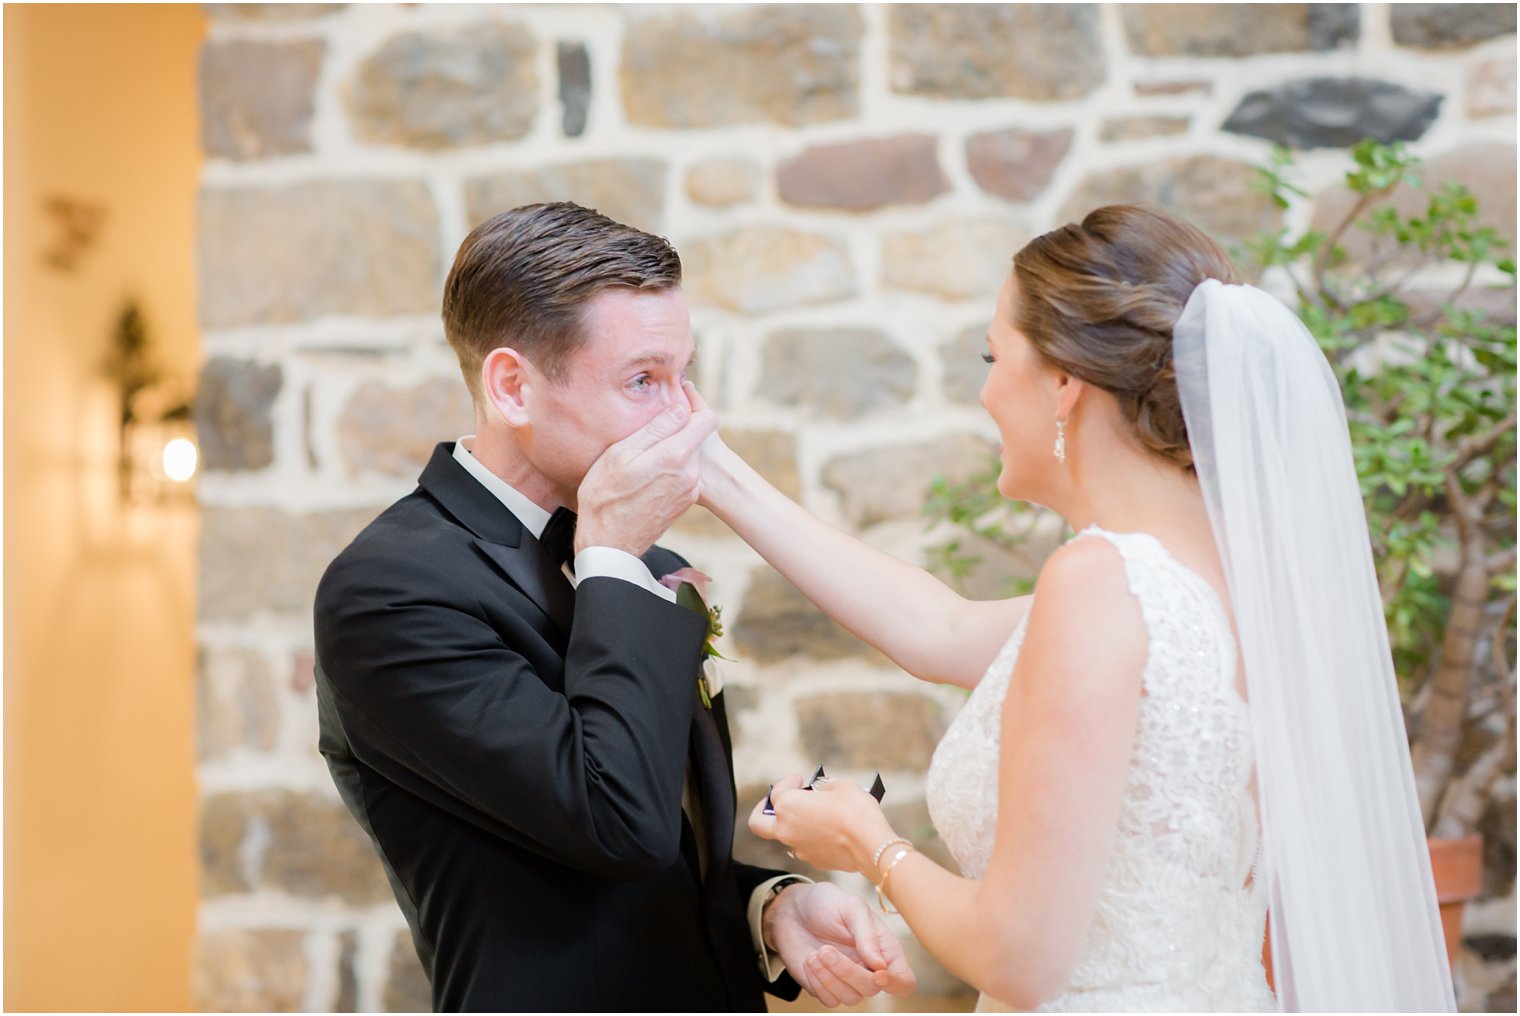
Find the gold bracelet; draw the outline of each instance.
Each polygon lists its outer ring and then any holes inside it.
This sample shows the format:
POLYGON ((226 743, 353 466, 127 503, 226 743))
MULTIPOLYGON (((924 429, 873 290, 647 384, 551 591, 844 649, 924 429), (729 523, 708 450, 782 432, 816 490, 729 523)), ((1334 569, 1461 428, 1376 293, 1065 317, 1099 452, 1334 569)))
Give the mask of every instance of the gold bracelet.
POLYGON ((880 880, 875 884, 875 888, 879 906, 884 914, 894 915, 900 912, 895 909, 889 908, 885 891, 886 885, 892 871, 900 861, 915 850, 910 843, 906 848, 899 850, 883 870, 880 880))
POLYGON ((885 841, 874 851, 872 859, 872 868, 879 871, 880 860, 882 856, 888 848, 895 844, 902 844, 912 847, 912 843, 908 839, 900 837, 894 837, 885 841))

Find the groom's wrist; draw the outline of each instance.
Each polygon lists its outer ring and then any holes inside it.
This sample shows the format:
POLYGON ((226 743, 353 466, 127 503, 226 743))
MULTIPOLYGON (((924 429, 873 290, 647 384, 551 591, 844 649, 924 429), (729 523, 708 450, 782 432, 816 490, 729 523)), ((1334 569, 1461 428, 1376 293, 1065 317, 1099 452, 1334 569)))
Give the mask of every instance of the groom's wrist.
POLYGON ((811 881, 801 876, 788 876, 778 880, 771 885, 767 894, 761 903, 761 939, 765 947, 773 951, 777 948, 773 931, 776 915, 780 912, 775 907, 787 892, 802 886, 812 884, 811 881))

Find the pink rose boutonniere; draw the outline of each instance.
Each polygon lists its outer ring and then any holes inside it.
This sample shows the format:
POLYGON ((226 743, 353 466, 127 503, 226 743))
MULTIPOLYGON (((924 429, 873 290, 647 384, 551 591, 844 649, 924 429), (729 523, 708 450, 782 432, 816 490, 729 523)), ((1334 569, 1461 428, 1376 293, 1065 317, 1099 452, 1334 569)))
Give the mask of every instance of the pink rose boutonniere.
MULTIPOLYGON (((707 620, 707 634, 704 646, 704 661, 708 658, 727 659, 715 648, 715 641, 723 636, 722 609, 717 605, 708 606, 706 599, 707 586, 712 581, 711 577, 693 568, 687 567, 660 578, 661 584, 675 592, 678 604, 706 616, 707 620)), ((699 689, 704 706, 711 708, 711 696, 705 667, 698 677, 699 689)))

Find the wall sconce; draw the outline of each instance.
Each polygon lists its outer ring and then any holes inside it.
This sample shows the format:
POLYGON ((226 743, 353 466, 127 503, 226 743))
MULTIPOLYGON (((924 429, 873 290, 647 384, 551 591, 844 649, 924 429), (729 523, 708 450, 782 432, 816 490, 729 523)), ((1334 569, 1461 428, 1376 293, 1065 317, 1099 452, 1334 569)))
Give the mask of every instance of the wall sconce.
POLYGON ((193 478, 198 470, 199 455, 189 399, 171 400, 166 395, 158 368, 152 359, 146 323, 136 302, 129 299, 119 318, 107 370, 118 386, 121 402, 118 471, 122 501, 132 503, 162 503, 193 500, 193 478))

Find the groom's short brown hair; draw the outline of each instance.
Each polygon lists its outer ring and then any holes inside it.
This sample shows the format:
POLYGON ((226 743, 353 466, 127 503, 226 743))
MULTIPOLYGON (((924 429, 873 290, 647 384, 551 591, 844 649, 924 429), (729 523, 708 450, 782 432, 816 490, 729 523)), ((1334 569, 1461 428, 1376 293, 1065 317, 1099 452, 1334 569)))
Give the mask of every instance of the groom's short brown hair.
POLYGON ((480 373, 484 358, 495 349, 510 345, 553 380, 563 379, 570 355, 582 340, 580 324, 583 304, 607 287, 658 290, 680 286, 681 260, 669 242, 571 202, 528 205, 503 212, 477 225, 461 244, 444 287, 442 315, 446 338, 456 355, 475 404, 484 405, 480 373))

